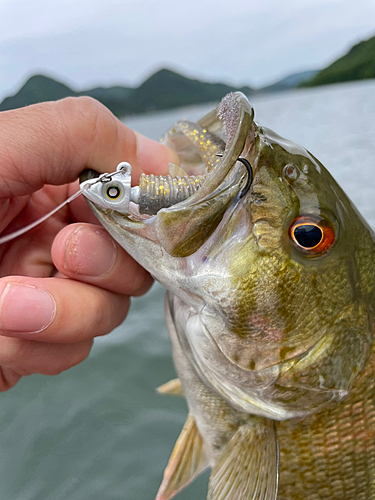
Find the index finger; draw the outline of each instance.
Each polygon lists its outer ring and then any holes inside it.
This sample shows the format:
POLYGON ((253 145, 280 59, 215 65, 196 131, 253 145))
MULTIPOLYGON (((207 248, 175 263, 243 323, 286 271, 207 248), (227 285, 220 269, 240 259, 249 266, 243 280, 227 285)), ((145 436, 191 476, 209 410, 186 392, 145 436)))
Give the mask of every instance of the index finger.
POLYGON ((161 144, 137 134, 122 123, 104 106, 94 99, 87 97, 74 98, 70 97, 60 101, 43 103, 0 113, 0 175, 3 181, 0 186, 0 197, 20 196, 29 194, 41 188, 46 184, 61 185, 74 181, 85 168, 90 168, 102 173, 114 170, 119 162, 126 161, 132 164, 134 179, 138 178, 141 172, 159 174, 167 172, 169 161, 175 161, 175 154, 161 144))

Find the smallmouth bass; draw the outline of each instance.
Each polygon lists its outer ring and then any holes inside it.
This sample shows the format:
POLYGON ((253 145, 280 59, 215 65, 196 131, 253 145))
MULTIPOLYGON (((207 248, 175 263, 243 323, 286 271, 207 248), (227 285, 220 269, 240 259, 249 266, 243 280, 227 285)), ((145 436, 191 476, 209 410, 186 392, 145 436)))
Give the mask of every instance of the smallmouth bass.
MULTIPOLYGON (((306 498, 334 500, 375 499, 375 357, 372 346, 375 290, 375 236, 345 194, 320 162, 307 151, 254 122, 252 108, 242 94, 228 94, 214 111, 197 122, 180 121, 164 136, 164 143, 176 151, 180 159, 180 166, 171 166, 171 176, 205 176, 199 188, 184 200, 169 207, 159 208, 155 215, 141 215, 136 204, 131 204, 128 216, 105 205, 105 194, 89 203, 100 222, 118 242, 166 288, 166 317, 172 343, 174 361, 179 379, 163 386, 160 392, 184 394, 190 411, 172 454, 156 499, 167 500, 208 466, 212 468, 208 490, 208 500, 298 500, 306 498), (250 163, 253 177, 250 189, 244 190, 249 173, 238 160, 239 156, 250 163)), ((143 178, 141 192, 161 196, 153 184, 159 180, 143 178)))

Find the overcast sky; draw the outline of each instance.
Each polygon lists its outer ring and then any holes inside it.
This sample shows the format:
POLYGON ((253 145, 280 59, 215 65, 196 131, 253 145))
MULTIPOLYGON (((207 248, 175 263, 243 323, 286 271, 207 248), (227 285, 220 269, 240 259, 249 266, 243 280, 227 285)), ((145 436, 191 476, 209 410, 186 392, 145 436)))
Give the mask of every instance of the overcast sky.
POLYGON ((163 67, 174 69, 188 76, 207 80, 259 87, 277 80, 291 73, 323 67, 342 54, 354 43, 375 34, 375 0, 209 0, 138 0, 0 0, 0 99, 16 91, 32 74, 42 73, 55 77, 79 90, 101 85, 106 86, 114 84, 137 85, 156 70, 163 67))

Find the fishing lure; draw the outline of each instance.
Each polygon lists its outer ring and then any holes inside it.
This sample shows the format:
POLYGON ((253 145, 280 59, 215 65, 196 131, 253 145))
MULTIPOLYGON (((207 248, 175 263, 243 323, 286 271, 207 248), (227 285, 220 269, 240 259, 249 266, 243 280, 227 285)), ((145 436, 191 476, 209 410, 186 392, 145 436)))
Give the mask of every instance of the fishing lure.
MULTIPOLYGON (((132 166, 127 162, 120 162, 117 167, 115 172, 102 174, 98 177, 90 178, 82 182, 78 191, 51 211, 32 223, 10 234, 0 237, 0 246, 28 232, 52 216, 62 208, 77 198, 82 194, 91 201, 95 202, 99 200, 105 204, 105 208, 111 209, 128 216, 130 202, 137 204, 140 214, 155 215, 160 209, 169 207, 185 200, 197 192, 205 180, 206 176, 158 176, 141 174, 138 186, 131 187, 131 178, 132 166)), ((248 173, 247 181, 241 193, 240 197, 244 196, 250 188, 253 178, 251 165, 245 158, 239 157, 238 160, 245 166, 248 173)), ((91 171, 87 171, 89 177, 91 171)))

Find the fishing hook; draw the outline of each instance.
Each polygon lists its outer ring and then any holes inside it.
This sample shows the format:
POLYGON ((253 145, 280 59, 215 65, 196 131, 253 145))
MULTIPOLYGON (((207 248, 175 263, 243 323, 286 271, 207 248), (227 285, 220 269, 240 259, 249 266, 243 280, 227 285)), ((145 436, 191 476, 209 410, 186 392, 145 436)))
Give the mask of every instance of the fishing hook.
MULTIPOLYGON (((241 162, 245 167, 247 171, 248 175, 246 184, 244 188, 243 188, 241 192, 240 197, 241 198, 245 196, 249 190, 253 181, 253 171, 250 163, 246 158, 242 157, 237 157, 237 161, 241 162)), ((221 154, 216 154, 216 156, 220 157, 224 156, 221 154)))

